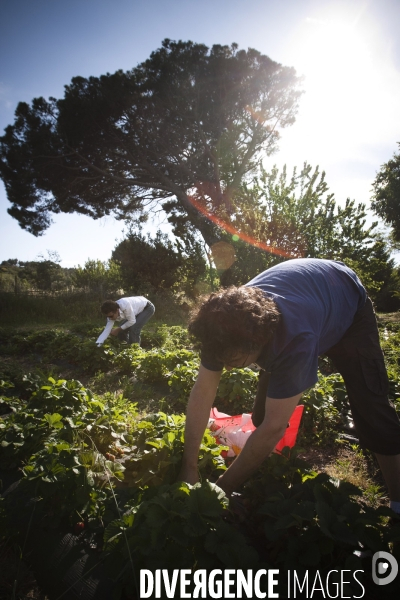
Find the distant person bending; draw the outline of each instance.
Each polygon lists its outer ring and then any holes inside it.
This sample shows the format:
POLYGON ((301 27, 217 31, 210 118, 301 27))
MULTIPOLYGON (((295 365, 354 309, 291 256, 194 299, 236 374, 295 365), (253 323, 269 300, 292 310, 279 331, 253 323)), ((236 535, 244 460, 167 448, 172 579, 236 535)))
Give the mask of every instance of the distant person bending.
POLYGON ((106 300, 101 307, 101 311, 107 318, 107 323, 105 328, 99 337, 96 342, 99 346, 102 345, 109 335, 116 336, 122 341, 127 341, 129 345, 136 343, 140 345, 141 339, 141 330, 146 323, 153 315, 155 311, 154 305, 143 296, 135 296, 120 299, 116 301, 110 300, 106 300), (121 321, 120 326, 115 328, 113 326, 115 321, 121 321))

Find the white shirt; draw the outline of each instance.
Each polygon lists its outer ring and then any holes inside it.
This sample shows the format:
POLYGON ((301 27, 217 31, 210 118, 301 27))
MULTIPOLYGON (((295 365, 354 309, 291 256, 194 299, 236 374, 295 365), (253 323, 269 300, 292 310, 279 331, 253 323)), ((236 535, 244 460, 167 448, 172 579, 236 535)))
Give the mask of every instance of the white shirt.
MULTIPOLYGON (((132 326, 136 321, 136 315, 142 312, 146 306, 148 301, 145 297, 139 296, 123 298, 116 301, 119 307, 118 314, 116 320, 118 321, 126 319, 126 322, 121 325, 121 329, 126 329, 132 326)), ((107 317, 107 323, 105 328, 98 338, 96 342, 99 345, 103 344, 109 335, 113 327, 115 320, 107 317)))

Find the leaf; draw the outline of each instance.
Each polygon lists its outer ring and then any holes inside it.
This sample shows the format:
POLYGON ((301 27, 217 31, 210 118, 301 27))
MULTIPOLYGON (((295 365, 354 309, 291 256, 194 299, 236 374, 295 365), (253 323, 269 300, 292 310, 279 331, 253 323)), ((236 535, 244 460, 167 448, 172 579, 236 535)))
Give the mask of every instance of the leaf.
POLYGON ((61 443, 56 445, 56 448, 58 452, 66 451, 70 452, 71 450, 71 446, 67 442, 63 442, 61 443))
POLYGON ((311 521, 315 515, 315 503, 308 501, 304 501, 300 504, 299 504, 293 509, 292 514, 298 516, 302 519, 311 521))
POLYGON ((332 539, 328 537, 322 536, 318 541, 319 551, 320 549, 321 554, 329 554, 333 552, 334 548, 334 543, 332 539))
POLYGON ((359 541, 365 546, 375 551, 379 551, 382 546, 382 540, 379 532, 376 528, 372 527, 365 526, 357 530, 358 534, 359 541))
POLYGON ((303 551, 299 553, 298 557, 299 563, 308 566, 316 566, 320 563, 321 555, 319 547, 316 543, 311 543, 307 548, 303 549, 303 551))
POLYGON ((56 428, 63 428, 62 419, 64 418, 58 413, 53 413, 52 415, 48 414, 44 414, 43 420, 47 422, 51 427, 56 428))
POLYGON ((331 528, 337 520, 336 514, 332 508, 324 501, 321 500, 316 503, 316 510, 318 519, 318 523, 321 529, 328 537, 332 537, 331 528))
POLYGON ((341 494, 342 494, 346 496, 354 496, 352 495, 362 496, 362 490, 358 487, 351 483, 347 481, 340 480, 337 486, 337 487, 341 494))
POLYGON ((287 529, 293 526, 299 525, 299 519, 294 516, 290 514, 289 515, 285 515, 279 518, 276 522, 274 528, 276 530, 283 529, 287 529))
POLYGON ((98 455, 93 452, 95 451, 86 451, 78 454, 79 465, 80 464, 87 468, 91 467, 95 464, 97 456, 98 455))
POLYGON ((191 512, 196 512, 202 515, 202 516, 215 517, 219 516, 228 504, 228 502, 224 493, 221 489, 216 486, 213 489, 209 483, 193 485, 188 501, 188 506, 191 512))
POLYGON ((341 522, 337 522, 332 525, 331 529, 333 538, 342 542, 352 545, 357 546, 358 544, 358 539, 357 537, 346 523, 341 522))
POLYGON ((254 568, 258 561, 258 556, 255 550, 247 545, 244 536, 224 522, 221 522, 215 530, 209 533, 206 537, 204 546, 207 551, 215 554, 225 566, 231 567, 244 568, 251 565, 254 568))

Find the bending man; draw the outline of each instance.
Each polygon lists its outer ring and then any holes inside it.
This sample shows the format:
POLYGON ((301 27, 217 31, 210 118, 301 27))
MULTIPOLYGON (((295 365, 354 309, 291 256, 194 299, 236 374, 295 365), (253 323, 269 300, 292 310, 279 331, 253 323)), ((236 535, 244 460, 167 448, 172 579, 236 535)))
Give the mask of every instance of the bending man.
POLYGON ((375 453, 387 484, 392 508, 400 513, 400 424, 395 410, 388 398, 388 380, 379 341, 377 324, 371 301, 356 274, 341 262, 317 259, 294 259, 277 265, 260 274, 244 286, 214 293, 200 306, 190 322, 189 330, 199 341, 201 348, 201 367, 188 402, 184 453, 181 479, 193 484, 198 480, 197 467, 198 452, 223 368, 244 367, 256 363, 266 373, 261 377, 252 419, 257 428, 249 438, 243 450, 217 482, 229 494, 235 490, 258 468, 284 434, 287 424, 304 391, 317 382, 318 356, 322 354, 329 356, 344 379, 355 426, 361 444, 375 453))
POLYGON ((101 311, 107 318, 107 323, 105 328, 95 343, 102 345, 109 335, 116 336, 122 341, 127 341, 129 345, 136 343, 140 345, 141 339, 141 331, 146 322, 152 317, 155 311, 154 305, 143 296, 136 296, 118 299, 117 301, 107 300, 101 305, 101 311), (119 327, 113 328, 115 320, 122 322, 119 327))

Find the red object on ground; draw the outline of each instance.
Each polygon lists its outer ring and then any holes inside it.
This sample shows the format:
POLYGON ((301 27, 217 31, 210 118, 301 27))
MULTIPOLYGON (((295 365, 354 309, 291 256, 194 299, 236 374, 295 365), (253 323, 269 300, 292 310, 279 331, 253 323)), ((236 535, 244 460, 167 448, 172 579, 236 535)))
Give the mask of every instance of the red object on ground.
POLYGON ((84 522, 77 522, 74 527, 74 531, 75 535, 78 535, 84 530, 85 526, 84 522))
MULTIPOLYGON (((288 446, 292 448, 295 444, 300 423, 304 408, 304 405, 297 405, 289 421, 289 423, 284 435, 275 448, 274 452, 280 452, 284 447, 288 446)), ((212 408, 210 412, 210 418, 214 421, 211 428, 216 434, 217 443, 225 443, 218 439, 218 431, 228 426, 241 426, 243 415, 238 415, 232 416, 219 412, 216 408, 212 408)), ((250 418, 247 423, 241 427, 241 431, 246 432, 255 430, 256 428, 250 418)))

